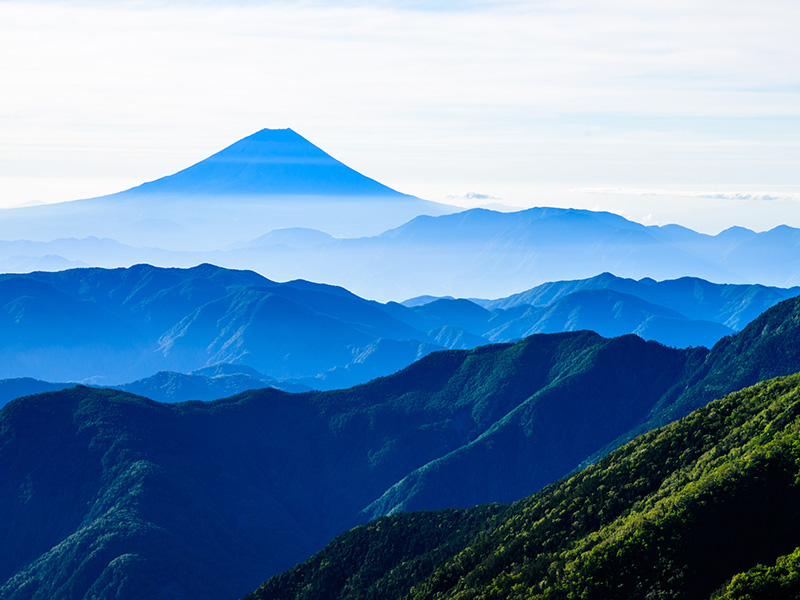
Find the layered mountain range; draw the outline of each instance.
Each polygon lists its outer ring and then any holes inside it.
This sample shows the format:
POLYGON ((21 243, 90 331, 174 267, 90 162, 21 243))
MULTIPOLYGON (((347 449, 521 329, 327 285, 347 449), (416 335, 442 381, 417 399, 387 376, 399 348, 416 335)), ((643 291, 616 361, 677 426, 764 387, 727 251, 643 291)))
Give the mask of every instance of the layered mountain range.
POLYGON ((252 269, 278 281, 299 278, 339 285, 365 297, 397 300, 423 294, 462 297, 503 297, 552 280, 589 278, 605 270, 627 278, 673 279, 688 276, 714 281, 789 287, 800 284, 800 258, 795 250, 800 242, 800 230, 784 226, 763 233, 737 228, 712 236, 676 226, 645 226, 609 213, 557 208, 535 208, 505 214, 480 208, 438 217, 418 217, 399 228, 368 237, 335 238, 322 231, 298 228, 274 230, 249 241, 240 237, 237 243, 202 252, 127 245, 108 238, 108 231, 98 238, 0 242, 0 266, 5 270, 58 270, 74 266, 119 267, 143 262, 161 266, 191 267, 203 261, 234 269, 252 269))
MULTIPOLYGON (((589 329, 608 337, 631 333, 675 347, 712 346, 723 337, 734 333, 766 309, 799 292, 796 288, 784 289, 753 285, 722 285, 691 278, 663 282, 625 280, 606 273, 586 280, 554 282, 508 298, 495 300, 437 299, 413 306, 367 301, 342 288, 297 280, 279 284, 250 271, 235 271, 207 265, 186 269, 168 269, 139 265, 126 269, 89 269, 0 275, 0 377, 121 386, 159 400, 211 399, 267 385, 289 390, 345 387, 395 372, 434 350, 472 348, 492 342, 514 341, 533 334, 589 329), (227 364, 225 372, 201 371, 227 364)), ((36 381, 18 379, 0 386, 0 404, 18 395, 51 389, 36 381)))
POLYGON ((736 227, 711 237, 676 225, 645 226, 605 212, 541 207, 506 214, 480 208, 464 211, 399 193, 351 169, 291 130, 262 130, 173 175, 110 196, 0 212, 0 365, 0 599, 79 600, 275 598, 794 598, 800 593, 798 412, 800 357, 800 230, 784 226, 760 233, 736 227))
MULTIPOLYGON (((644 424, 679 417, 717 397, 767 378, 800 371, 800 300, 793 298, 772 307, 735 336, 727 337, 712 348, 673 349, 632 336, 606 339, 588 331, 535 335, 515 343, 433 353, 396 374, 345 390, 293 394, 267 389, 208 403, 161 404, 123 392, 79 387, 17 399, 0 411, 0 497, 7 516, 0 524, 0 593, 5 598, 163 597, 230 598, 254 589, 263 579, 307 557, 335 535, 370 518, 420 508, 467 507, 478 503, 516 500, 570 473, 589 457, 616 444, 644 424)), ((529 518, 509 520, 527 531, 547 515, 551 536, 496 547, 507 559, 489 563, 487 578, 515 572, 519 548, 538 557, 530 545, 553 537, 551 551, 557 554, 585 537, 589 549, 604 535, 590 535, 597 523, 613 523, 618 516, 640 523, 626 507, 653 519, 648 497, 691 466, 695 450, 722 456, 714 447, 716 438, 745 443, 752 428, 734 430, 742 420, 712 405, 708 413, 722 428, 718 437, 702 426, 692 433, 680 430, 644 464, 661 470, 647 474, 606 463, 584 473, 582 481, 610 468, 617 479, 588 484, 599 497, 620 501, 587 512, 585 519, 572 526, 539 495, 527 503, 540 506, 529 518)), ((454 517, 440 531, 442 561, 472 541, 486 519, 503 518, 500 509, 487 508, 468 518, 454 517), (458 539, 451 544, 446 538, 455 530, 458 539)), ((775 440, 795 429, 777 407, 766 411, 775 424, 756 418, 757 431, 775 440)), ((774 555, 764 551, 731 564, 712 581, 749 567, 748 561, 774 555)), ((617 563, 590 562, 612 583, 617 563)), ((771 402, 786 395, 784 388, 764 388, 762 396, 771 402)), ((622 456, 641 456, 651 445, 622 448, 622 456)), ((711 488, 692 479, 681 484, 698 493, 711 488)), ((588 488, 573 496, 588 507, 593 501, 588 488)), ((444 576, 434 589, 445 589, 462 578, 444 576)), ((474 551, 475 562, 458 561, 459 569, 480 563, 484 554, 474 551)), ((732 474, 754 463, 744 454, 732 474)), ((641 541, 622 520, 617 530, 641 541)), ((428 537, 423 526, 417 539, 423 547, 428 537)), ((619 556, 615 545, 603 561, 619 556)), ((569 507, 569 520, 582 515, 569 507)), ((642 554, 634 543, 630 556, 642 554)), ((536 574, 525 585, 542 581, 536 574)))
POLYGON ((735 226, 716 235, 705 235, 677 225, 646 226, 607 212, 543 207, 504 213, 479 208, 465 211, 400 193, 351 169, 291 130, 262 130, 175 174, 109 196, 41 206, 0 210, 0 271, 61 270, 77 266, 126 267, 142 262, 165 267, 188 267, 206 262, 234 269, 250 269, 276 280, 306 279, 342 286, 364 297, 395 300, 421 295, 498 298, 553 280, 587 278, 606 271, 628 278, 676 279, 687 275, 711 281, 789 287, 800 284, 800 230, 783 225, 762 233, 735 226))

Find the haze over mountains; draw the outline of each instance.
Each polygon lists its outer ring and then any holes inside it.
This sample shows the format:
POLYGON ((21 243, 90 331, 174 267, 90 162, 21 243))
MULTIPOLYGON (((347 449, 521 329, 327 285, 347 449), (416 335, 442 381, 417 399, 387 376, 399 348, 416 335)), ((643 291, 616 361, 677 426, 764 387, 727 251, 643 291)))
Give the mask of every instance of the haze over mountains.
POLYGON ((107 238, 65 239, 48 242, 0 242, 0 264, 8 270, 61 269, 70 266, 129 266, 142 262, 163 266, 189 267, 204 262, 237 269, 253 269, 274 280, 306 279, 340 285, 360 295, 387 301, 422 295, 495 298, 510 295, 548 281, 587 278, 608 270, 621 277, 667 279, 692 276, 716 282, 749 283, 788 287, 800 284, 800 258, 796 249, 800 243, 800 230, 783 227, 760 233, 736 228, 711 237, 675 226, 659 227, 640 225, 613 214, 569 209, 536 208, 513 213, 501 213, 480 209, 436 217, 419 217, 398 228, 376 236, 350 239, 334 238, 320 231, 296 228, 269 232, 249 242, 242 239, 230 248, 207 252, 168 251, 161 248, 135 248, 107 238))
POLYGON ((14 400, 0 412, 0 498, 7 511, 0 525, 0 593, 10 600, 41 597, 159 597, 230 598, 255 588, 262 579, 309 555, 336 534, 371 517, 407 509, 468 506, 482 502, 515 500, 565 475, 590 456, 638 426, 668 413, 678 416, 730 391, 770 377, 800 370, 800 301, 792 298, 772 308, 738 334, 711 349, 671 349, 633 336, 605 339, 586 331, 528 337, 519 343, 434 353, 395 375, 346 390, 292 394, 265 389, 210 403, 161 404, 121 392, 80 387, 14 400))
MULTIPOLYGON (((512 341, 534 334, 589 329, 608 337, 631 333, 675 347, 710 346, 745 326, 761 312, 800 291, 754 285, 721 285, 691 278, 663 282, 626 280, 607 273, 587 280, 553 282, 508 298, 495 300, 437 299, 413 306, 365 300, 344 289, 300 280, 279 284, 250 271, 237 271, 206 265, 181 270, 139 265, 126 269, 89 269, 0 275, 0 378, 33 378, 5 384, 11 395, 52 389, 43 382, 81 382, 116 386, 162 400, 211 399, 240 391, 269 385, 287 390, 346 387, 395 372, 435 350, 472 348, 489 343, 512 341), (207 369, 217 369, 210 378, 207 369)), ((1 394, 0 404, 16 396, 1 394)))
MULTIPOLYGON (((751 283, 788 287, 800 284, 800 230, 785 226, 759 233, 737 226, 712 237, 675 225, 645 226, 610 213, 541 207, 506 214, 481 208, 464 211, 399 193, 350 169, 291 130, 263 130, 182 171, 110 196, 57 204, 0 211, 0 271, 60 270, 79 266, 117 267, 145 263, 161 266, 189 267, 206 262, 232 268, 254 270, 274 281, 302 279, 340 285, 364 297, 397 301, 420 295, 496 298, 513 294, 548 281, 589 278, 607 270, 621 277, 665 279, 693 276, 716 282, 751 283)), ((547 198, 530 200, 547 204, 547 198)))
POLYGON ((276 228, 300 226, 322 228, 334 234, 350 236, 377 233, 422 214, 442 214, 456 209, 400 193, 356 172, 330 156, 290 129, 264 129, 177 173, 112 195, 83 200, 0 211, 0 225, 6 233, 1 237, 11 241, 21 239, 45 241, 66 237, 109 237, 126 244, 161 247, 176 250, 210 250, 261 235, 276 228))
POLYGON ((290 130, 263 130, 176 174, 106 197, 0 212, 0 272, 0 289, 0 599, 230 599, 252 591, 267 577, 306 559, 346 529, 378 518, 374 525, 348 532, 319 555, 259 589, 255 598, 384 598, 390 594, 453 598, 564 597, 706 597, 736 573, 764 560, 784 571, 797 544, 797 375, 739 394, 670 428, 638 439, 592 468, 611 451, 726 394, 772 377, 800 372, 800 231, 783 226, 761 234, 737 227, 709 237, 675 225, 648 227, 605 212, 537 207, 508 214, 481 209, 460 212, 394 191, 340 163, 290 130), (511 507, 496 504, 516 501, 547 485, 547 489, 511 507), (735 523, 740 536, 727 534, 726 523, 735 523))

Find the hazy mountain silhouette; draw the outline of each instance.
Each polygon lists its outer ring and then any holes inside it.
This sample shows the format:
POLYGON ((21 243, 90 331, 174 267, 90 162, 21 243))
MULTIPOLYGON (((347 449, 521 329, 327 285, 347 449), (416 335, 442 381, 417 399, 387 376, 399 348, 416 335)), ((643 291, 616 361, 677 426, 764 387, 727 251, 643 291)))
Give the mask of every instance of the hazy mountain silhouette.
MULTIPOLYGON (((234 249, 202 258, 223 266, 256 269, 275 279, 301 278, 334 282, 364 296, 398 300, 422 294, 459 297, 504 297, 549 281, 588 278, 605 271, 632 278, 674 279, 689 276, 714 281, 790 287, 800 284, 800 263, 793 258, 800 240, 800 230, 788 228, 744 235, 719 234, 713 237, 675 226, 645 226, 609 213, 553 208, 535 208, 513 213, 501 213, 480 209, 435 217, 423 216, 376 236, 351 239, 331 239, 320 233, 270 232, 234 249)), ((92 257, 75 253, 65 258, 90 262, 92 257)), ((175 255, 174 261, 185 260, 186 255, 175 255)))
POLYGON ((456 209, 400 193, 347 167, 290 129, 264 129, 179 172, 112 195, 83 200, 0 211, 0 223, 15 232, 16 239, 47 241, 57 238, 96 236, 110 237, 124 243, 181 250, 213 250, 282 227, 312 227, 340 235, 375 234, 421 214, 442 214, 456 209))
POLYGON ((279 284, 250 271, 230 270, 206 264, 188 269, 166 269, 141 264, 127 269, 75 269, 66 271, 0 275, 0 378, 28 377, 49 381, 80 381, 93 384, 121 385, 165 371, 187 374, 218 362, 250 366, 270 379, 288 380, 320 389, 346 387, 397 371, 430 352, 444 348, 469 349, 491 342, 513 341, 532 334, 589 329, 608 337, 631 333, 675 347, 710 346, 745 323, 755 311, 765 309, 797 291, 759 286, 718 285, 696 279, 660 282, 623 280, 607 274, 586 281, 558 282, 509 299, 475 302, 464 299, 441 299, 411 307, 365 300, 340 287, 295 280, 279 284), (673 307, 677 307, 699 318, 689 318, 673 307), (551 303, 533 306, 523 301, 551 303))
MULTIPOLYGON (((164 229, 164 238, 147 241, 157 247, 137 247, 113 241, 112 228, 102 229, 103 239, 63 239, 50 242, 0 242, 0 264, 20 270, 53 269, 73 261, 103 267, 127 266, 143 262, 160 265, 186 267, 206 261, 230 268, 253 269, 275 280, 302 278, 339 284, 365 297, 397 300, 421 295, 490 298, 505 297, 550 281, 589 278, 606 271, 622 277, 663 280, 690 277, 733 283, 789 287, 800 285, 800 258, 795 258, 800 230, 784 226, 759 233, 736 227, 711 237, 679 226, 645 226, 609 213, 557 208, 534 208, 507 214, 478 208, 454 214, 418 217, 376 236, 343 238, 334 226, 345 216, 355 228, 359 219, 372 219, 372 211, 390 211, 392 206, 412 206, 400 196, 383 196, 374 201, 363 197, 348 208, 330 195, 327 206, 317 205, 324 196, 260 196, 244 193, 228 197, 225 214, 215 212, 221 204, 188 193, 182 200, 131 190, 112 203, 124 212, 128 205, 142 208, 154 200, 154 214, 184 207, 186 215, 198 215, 190 224, 164 229), (210 214, 219 217, 218 231, 202 231, 210 214), (263 209, 287 213, 280 223, 256 211, 263 209), (339 215, 331 215, 334 206, 340 207, 339 215)), ((82 225, 72 230, 59 229, 58 236, 90 235, 82 225)), ((372 233, 385 221, 375 217, 372 233)), ((0 210, 0 225, 4 217, 15 213, 0 210)), ((35 236, 47 239, 45 226, 35 236)), ((88 214, 84 218, 88 224, 95 218, 88 214)))
POLYGON ((737 329, 722 323, 742 324, 756 309, 771 306, 792 290, 767 289, 760 286, 721 286, 700 281, 637 283, 602 275, 596 286, 590 282, 559 282, 564 293, 548 295, 554 301, 543 307, 517 303, 520 299, 494 301, 505 308, 486 308, 466 299, 441 299, 414 307, 365 300, 340 287, 295 280, 279 284, 250 271, 230 270, 206 264, 188 269, 166 269, 141 264, 127 269, 75 269, 66 271, 0 275, 0 378, 28 377, 49 381, 80 381, 93 384, 120 385, 166 371, 186 374, 219 362, 246 365, 273 379, 288 380, 320 389, 346 387, 397 371, 430 352, 445 348, 466 349, 492 342, 512 341, 532 334, 589 329, 609 337, 631 332, 676 347, 711 345, 737 329), (689 318, 670 307, 692 304, 674 289, 704 289, 692 313, 704 318, 689 318), (613 290, 610 282, 634 292, 644 288, 653 302, 613 290))

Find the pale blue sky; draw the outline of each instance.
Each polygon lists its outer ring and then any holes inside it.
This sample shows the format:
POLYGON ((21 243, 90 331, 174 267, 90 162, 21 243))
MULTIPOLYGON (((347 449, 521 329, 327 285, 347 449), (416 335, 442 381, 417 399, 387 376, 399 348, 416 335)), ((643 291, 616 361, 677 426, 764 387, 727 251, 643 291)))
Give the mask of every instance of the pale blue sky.
POLYGON ((713 233, 736 223, 762 230, 783 222, 800 227, 800 4, 794 1, 600 1, 418 2, 413 0, 372 2, 157 2, 5 2, 0 4, 0 206, 36 201, 60 201, 109 193, 176 171, 263 127, 290 127, 352 167, 399 190, 432 200, 451 201, 466 194, 491 196, 510 206, 555 205, 610 210, 648 224, 675 222, 713 233))

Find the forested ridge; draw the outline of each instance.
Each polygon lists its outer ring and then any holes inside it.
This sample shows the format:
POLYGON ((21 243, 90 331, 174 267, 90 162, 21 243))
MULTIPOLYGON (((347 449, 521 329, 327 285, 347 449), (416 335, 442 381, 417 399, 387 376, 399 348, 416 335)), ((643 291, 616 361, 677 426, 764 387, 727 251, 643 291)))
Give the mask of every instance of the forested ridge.
MULTIPOLYGON (((800 387, 800 374, 765 382, 715 401, 677 422, 641 436, 595 464, 506 508, 494 508, 465 549, 456 550, 429 573, 407 567, 416 557, 404 558, 404 528, 396 526, 410 515, 391 517, 342 536, 306 563, 265 583, 248 600, 291 598, 367 598, 359 591, 397 571, 406 573, 405 586, 385 598, 482 600, 511 598, 572 599, 643 598, 795 598, 800 592, 800 387), (318 579, 320 563, 329 572, 348 568, 349 540, 375 545, 386 572, 374 572, 371 581, 342 575, 338 588, 312 589, 316 580, 328 586, 330 579, 318 579)), ((441 539, 429 534, 425 552, 439 551, 444 545, 441 539)), ((429 513, 420 531, 436 532, 435 513, 429 513)), ((464 512, 473 519, 488 507, 477 507, 464 512)), ((360 565, 359 573, 374 571, 372 564, 360 565)))
MULTIPOLYGON (((800 300, 792 299, 769 310, 742 331, 711 348, 674 349, 630 335, 609 339, 587 331, 532 336, 519 342, 434 353, 399 372, 350 389, 289 394, 266 388, 211 402, 162 404, 118 391, 80 387, 17 399, 0 411, 0 497, 7 516, 0 523, 0 598, 12 600, 103 597, 136 600, 148 589, 153 597, 223 599, 247 594, 266 579, 313 555, 339 534, 376 517, 421 509, 464 508, 492 502, 514 502, 573 472, 592 455, 606 454, 637 428, 767 378, 799 371, 800 300)), ((452 513, 450 524, 441 528, 435 513, 410 518, 399 543, 387 538, 385 550, 365 554, 356 564, 374 564, 353 576, 331 559, 317 575, 303 575, 312 596, 347 584, 353 599, 366 592, 364 586, 423 597, 504 597, 509 594, 564 594, 586 583, 574 578, 594 567, 587 595, 613 567, 595 537, 620 538, 624 523, 677 472, 728 434, 723 426, 707 427, 715 435, 688 452, 692 431, 651 448, 640 441, 621 449, 640 448, 650 462, 616 469, 606 461, 574 476, 569 485, 506 508, 491 509, 498 526, 489 527, 469 509, 452 513), (546 577, 538 570, 543 564, 563 567, 546 577), (507 523, 530 522, 517 532, 507 523), (579 543, 585 552, 571 555, 579 543)), ((737 566, 738 572, 793 552, 792 540, 777 553, 767 552, 737 566)), ((372 548, 394 528, 381 519, 366 535, 372 548)), ((698 584, 687 567, 679 570, 688 587, 698 584)), ((794 488, 785 486, 773 497, 793 497, 794 488)), ((649 593, 662 593, 644 581, 649 593)), ((671 565, 684 559, 666 557, 671 565)))

